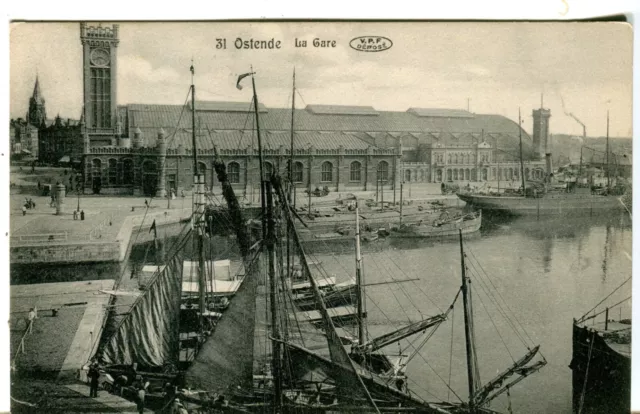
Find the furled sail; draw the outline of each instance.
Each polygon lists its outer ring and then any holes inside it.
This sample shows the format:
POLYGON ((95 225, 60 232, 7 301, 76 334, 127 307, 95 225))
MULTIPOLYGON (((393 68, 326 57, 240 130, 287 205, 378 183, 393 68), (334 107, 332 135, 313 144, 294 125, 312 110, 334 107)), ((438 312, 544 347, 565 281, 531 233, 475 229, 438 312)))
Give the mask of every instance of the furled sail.
POLYGON ((182 255, 177 252, 160 271, 155 275, 148 288, 135 302, 129 314, 123 319, 115 333, 105 346, 102 356, 104 361, 109 364, 126 365, 136 363, 144 367, 161 367, 168 363, 176 364, 177 360, 179 337, 179 309, 181 297, 182 255))
POLYGON ((256 300, 257 288, 260 276, 258 257, 260 253, 259 247, 245 263, 245 277, 224 315, 217 324, 213 333, 203 345, 193 362, 186 372, 185 380, 189 387, 215 392, 223 393, 240 388, 247 390, 252 389, 253 375, 254 335, 256 312, 256 300))
POLYGON ((284 213, 290 227, 294 242, 299 254, 303 272, 307 277, 311 285, 311 290, 314 297, 319 306, 319 311, 322 317, 323 323, 328 345, 331 361, 334 365, 332 374, 331 375, 340 391, 340 395, 346 395, 361 394, 368 404, 378 411, 372 397, 357 373, 354 363, 349 356, 336 331, 335 327, 322 298, 321 294, 309 268, 305 253, 291 217, 288 213, 290 209, 279 178, 276 176, 272 176, 272 181, 281 203, 285 206, 284 213))

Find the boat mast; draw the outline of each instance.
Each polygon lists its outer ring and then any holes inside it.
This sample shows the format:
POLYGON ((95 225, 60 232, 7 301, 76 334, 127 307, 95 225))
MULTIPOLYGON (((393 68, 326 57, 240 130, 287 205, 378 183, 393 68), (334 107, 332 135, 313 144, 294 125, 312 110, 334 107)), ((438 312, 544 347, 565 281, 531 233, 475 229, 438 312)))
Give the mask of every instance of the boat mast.
POLYGON ((520 157, 521 177, 523 192, 523 196, 526 196, 525 178, 524 171, 523 155, 522 142, 522 128, 521 124, 522 124, 520 107, 519 110, 519 143, 520 157))
POLYGON ((462 230, 459 228, 459 236, 461 260, 462 287, 461 288, 463 296, 464 316, 465 331, 466 353, 468 377, 469 399, 470 412, 475 414, 474 397, 476 388, 475 379, 475 373, 476 371, 474 353, 475 353, 474 340, 472 325, 472 315, 470 314, 470 310, 466 272, 463 247, 462 230))
POLYGON ((609 109, 607 112, 607 121, 606 142, 606 166, 607 186, 607 190, 611 189, 610 188, 610 177, 609 156, 609 109))
MULTIPOLYGON (((294 123, 295 101, 295 68, 294 66, 293 76, 292 99, 291 122, 290 156, 289 161, 289 168, 288 175, 290 188, 289 189, 289 205, 295 205, 294 190, 295 185, 293 180, 294 156, 294 123)), ((286 242, 287 254, 287 274, 291 275, 293 272, 291 260, 290 246, 291 224, 287 221, 287 238, 286 242)))
POLYGON ((200 316, 199 321, 201 334, 205 327, 204 312, 206 308, 206 284, 205 269, 204 246, 204 230, 203 226, 204 218, 204 202, 203 198, 204 190, 204 182, 203 178, 200 174, 197 156, 197 150, 196 129, 195 116, 196 112, 195 99, 196 92, 194 82, 194 68, 193 61, 190 68, 191 72, 191 93, 192 115, 192 146, 194 185, 194 199, 196 207, 194 214, 194 226, 196 229, 198 264, 199 307, 200 316))
POLYGON ((358 334, 358 341, 359 345, 363 345, 366 339, 365 334, 363 297, 362 264, 360 245, 359 209, 357 198, 356 201, 355 209, 356 219, 355 241, 356 249, 356 277, 357 299, 357 312, 358 334))
POLYGON ((290 187, 289 196, 289 204, 295 206, 295 201, 293 198, 293 193, 294 183, 293 179, 294 145, 294 124, 295 102, 295 94, 296 90, 295 85, 295 68, 294 66, 293 77, 292 98, 291 121, 291 129, 290 150, 289 171, 288 171, 290 187))
POLYGON ((267 218, 267 236, 266 241, 268 256, 269 294, 270 298, 272 349, 272 370, 274 381, 274 412, 279 412, 282 405, 282 388, 280 353, 280 337, 278 325, 277 304, 277 290, 275 264, 275 221, 273 209, 273 194, 270 181, 265 181, 264 186, 267 208, 263 213, 267 218))
POLYGON ((262 236, 264 240, 266 238, 267 226, 265 213, 266 209, 265 200, 264 175, 263 170, 263 160, 262 143, 259 122, 259 106, 256 89, 253 69, 251 67, 251 75, 252 81, 254 106, 258 147, 259 163, 260 185, 260 194, 262 217, 262 236))

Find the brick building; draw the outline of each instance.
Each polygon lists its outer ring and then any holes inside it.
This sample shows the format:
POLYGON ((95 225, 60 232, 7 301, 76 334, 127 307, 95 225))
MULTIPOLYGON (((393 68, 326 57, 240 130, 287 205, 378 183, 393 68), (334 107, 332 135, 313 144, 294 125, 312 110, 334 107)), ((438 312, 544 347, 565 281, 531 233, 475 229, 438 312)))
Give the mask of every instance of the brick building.
MULTIPOLYGON (((403 180, 416 182, 477 181, 496 179, 502 173, 505 179, 513 179, 519 175, 519 135, 522 134, 526 162, 525 173, 529 178, 541 178, 544 165, 539 152, 533 145, 548 140, 548 117, 542 120, 546 125, 533 140, 518 124, 502 116, 475 114, 466 111, 414 108, 404 111, 379 111, 370 106, 309 105, 294 111, 294 153, 293 178, 299 188, 327 187, 331 190, 373 190, 380 179, 390 188, 403 180)), ((191 189, 193 179, 191 105, 116 105, 118 26, 92 26, 82 23, 79 31, 83 50, 84 92, 84 123, 82 127, 82 161, 85 191, 106 194, 138 194, 164 196, 169 189, 178 192, 191 189)), ((256 192, 259 184, 259 168, 254 113, 249 102, 223 102, 197 101, 195 107, 198 159, 208 188, 218 184, 213 168, 214 148, 226 164, 230 180, 236 190, 248 195, 256 192)), ((285 172, 290 150, 291 108, 271 108, 261 105, 259 111, 266 171, 275 170, 285 172)))

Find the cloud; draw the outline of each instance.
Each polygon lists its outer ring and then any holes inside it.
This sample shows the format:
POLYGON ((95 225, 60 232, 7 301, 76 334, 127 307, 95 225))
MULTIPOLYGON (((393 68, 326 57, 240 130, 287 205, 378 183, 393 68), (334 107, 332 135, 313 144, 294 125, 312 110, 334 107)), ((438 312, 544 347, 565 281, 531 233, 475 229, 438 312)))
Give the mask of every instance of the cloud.
POLYGON ((133 78, 133 80, 142 81, 146 83, 176 83, 182 78, 175 69, 167 66, 153 67, 149 61, 139 56, 125 55, 118 57, 118 76, 133 78))

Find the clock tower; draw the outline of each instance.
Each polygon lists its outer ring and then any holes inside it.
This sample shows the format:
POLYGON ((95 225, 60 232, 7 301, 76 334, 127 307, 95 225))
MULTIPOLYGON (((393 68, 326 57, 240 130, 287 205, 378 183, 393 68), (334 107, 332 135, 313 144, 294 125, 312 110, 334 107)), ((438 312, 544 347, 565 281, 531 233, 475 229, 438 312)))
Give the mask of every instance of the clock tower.
POLYGON ((80 36, 83 49, 83 82, 84 104, 84 119, 90 146, 114 145, 116 140, 117 70, 118 25, 114 24, 110 27, 90 26, 86 23, 80 23, 80 36))

